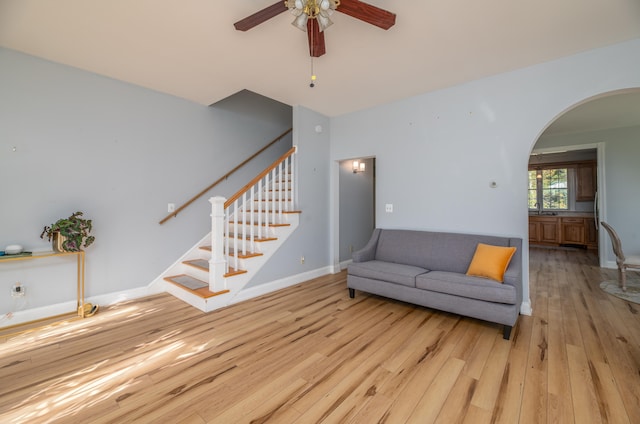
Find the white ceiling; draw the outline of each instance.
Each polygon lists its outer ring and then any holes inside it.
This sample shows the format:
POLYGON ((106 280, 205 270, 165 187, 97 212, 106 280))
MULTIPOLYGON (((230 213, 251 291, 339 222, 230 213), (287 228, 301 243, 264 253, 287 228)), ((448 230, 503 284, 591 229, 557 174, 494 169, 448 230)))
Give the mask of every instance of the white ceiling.
POLYGON ((568 133, 582 132, 613 128, 627 127, 640 125, 640 89, 629 92, 621 93, 617 93, 585 102, 584 104, 579 105, 563 114, 556 120, 545 130, 544 135, 552 135, 568 133))
POLYGON ((275 0, 108 0, 0 0, 0 45, 12 49, 208 105, 245 88, 289 105, 302 105, 330 117, 580 52, 640 37, 640 2, 636 0, 555 0, 520 1, 506 0, 465 1, 371 0, 367 2, 398 14, 396 24, 387 32, 340 13, 334 13, 334 24, 325 33, 327 54, 314 60, 317 83, 315 88, 309 87, 311 61, 308 54, 306 35, 291 25, 292 15, 284 13, 246 32, 235 31, 233 23, 271 4, 275 0))

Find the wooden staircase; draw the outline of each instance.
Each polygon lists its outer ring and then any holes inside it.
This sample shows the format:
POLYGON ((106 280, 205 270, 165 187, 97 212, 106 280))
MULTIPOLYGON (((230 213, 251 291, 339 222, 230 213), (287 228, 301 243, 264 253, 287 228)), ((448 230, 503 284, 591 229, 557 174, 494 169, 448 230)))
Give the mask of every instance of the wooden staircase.
POLYGON ((163 290, 206 312, 231 304, 234 298, 293 232, 298 227, 300 211, 295 208, 296 201, 294 147, 230 199, 212 198, 212 232, 201 240, 151 284, 163 285, 163 290))

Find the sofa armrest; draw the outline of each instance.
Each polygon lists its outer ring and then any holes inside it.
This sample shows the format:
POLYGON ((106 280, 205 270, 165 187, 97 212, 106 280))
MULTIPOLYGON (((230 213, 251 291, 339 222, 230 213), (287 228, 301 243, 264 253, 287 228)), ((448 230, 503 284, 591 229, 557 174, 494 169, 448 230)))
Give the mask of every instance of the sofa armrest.
POLYGON ((375 229, 370 239, 365 246, 361 249, 352 253, 352 258, 353 262, 364 262, 374 260, 378 241, 381 229, 375 229))
POLYGON ((516 289, 516 294, 517 302, 521 303, 523 299, 523 287, 522 264, 522 239, 511 238, 509 245, 517 248, 517 249, 504 275, 504 283, 514 286, 516 289))

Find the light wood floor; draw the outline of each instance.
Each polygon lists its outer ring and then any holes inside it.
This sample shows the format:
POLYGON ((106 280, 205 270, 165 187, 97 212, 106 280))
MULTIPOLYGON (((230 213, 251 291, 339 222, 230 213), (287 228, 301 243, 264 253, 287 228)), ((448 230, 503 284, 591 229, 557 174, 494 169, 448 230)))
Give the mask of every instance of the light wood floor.
POLYGON ((598 269, 595 255, 584 251, 531 249, 531 292, 534 316, 521 316, 509 342, 502 339, 500 326, 413 306, 357 292, 354 300, 348 298, 344 273, 328 276, 209 314, 202 313, 165 294, 102 309, 95 317, 0 340, 0 423, 80 422, 101 423, 264 423, 459 423, 564 423, 619 422, 640 423, 640 306, 607 295, 597 287, 600 280, 615 278, 615 271, 598 269))

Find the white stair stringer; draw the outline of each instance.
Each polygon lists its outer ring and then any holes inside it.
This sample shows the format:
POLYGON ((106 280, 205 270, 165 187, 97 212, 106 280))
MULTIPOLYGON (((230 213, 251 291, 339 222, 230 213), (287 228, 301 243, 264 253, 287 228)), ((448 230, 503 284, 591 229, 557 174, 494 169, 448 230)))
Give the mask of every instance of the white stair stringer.
POLYGON ((210 252, 201 248, 201 246, 206 246, 211 238, 210 233, 199 241, 175 262, 159 275, 150 285, 150 292, 155 293, 167 292, 193 306, 204 311, 206 306, 206 300, 189 292, 174 284, 165 280, 166 277, 176 275, 190 275, 191 267, 185 264, 186 261, 197 259, 208 259, 210 256, 210 252))
POLYGON ((210 297, 204 298, 164 279, 169 276, 182 275, 191 276, 203 281, 208 281, 208 272, 186 264, 186 262, 199 259, 208 260, 211 254, 209 250, 202 249, 210 244, 210 233, 194 246, 152 283, 158 292, 167 292, 204 312, 209 312, 229 305, 234 303, 234 299, 285 242, 299 225, 299 213, 288 213, 283 215, 288 226, 269 227, 269 233, 276 239, 257 243, 261 255, 243 259, 239 259, 239 268, 247 272, 225 278, 225 288, 228 292, 210 297))
POLYGON ((293 146, 288 152, 257 176, 244 188, 229 198, 213 197, 209 199, 212 206, 211 219, 212 231, 171 266, 151 284, 153 290, 168 292, 204 312, 208 312, 230 305, 243 289, 298 227, 300 211, 296 210, 297 196, 295 175, 297 147, 293 146))
POLYGON ((235 298, 257 273, 270 259, 276 251, 280 248, 296 229, 299 224, 299 213, 288 213, 285 218, 289 226, 280 226, 271 228, 275 234, 275 240, 260 242, 254 242, 258 244, 258 249, 262 255, 239 260, 240 264, 239 268, 247 272, 241 274, 232 276, 225 278, 225 288, 229 293, 208 299, 207 308, 206 312, 233 304, 235 298))

